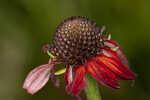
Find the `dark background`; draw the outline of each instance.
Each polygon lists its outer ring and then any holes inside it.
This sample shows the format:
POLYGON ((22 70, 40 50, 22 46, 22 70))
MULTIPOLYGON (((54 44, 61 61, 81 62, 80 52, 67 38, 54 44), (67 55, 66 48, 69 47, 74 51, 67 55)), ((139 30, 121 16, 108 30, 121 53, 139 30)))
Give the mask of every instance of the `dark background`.
MULTIPOLYGON (((100 84, 99 85, 103 99, 104 100, 149 100, 150 98, 150 46, 150 0, 0 0, 0 100, 74 100, 74 98, 65 92, 65 85, 63 80, 63 76, 60 76, 61 80, 61 88, 55 88, 50 81, 41 91, 40 91, 34 95, 29 95, 22 87, 23 82, 28 72, 35 67, 39 65, 47 63, 48 59, 48 56, 42 52, 42 47, 44 44, 51 43, 53 34, 55 32, 56 26, 66 18, 74 15, 87 17, 93 20, 97 23, 99 27, 105 24, 107 28, 106 32, 113 34, 112 35, 113 40, 118 41, 125 53, 131 65, 131 69, 138 74, 135 84, 133 88, 130 86, 130 82, 121 82, 121 89, 116 91, 108 88, 104 87, 100 84)), ((81 92, 82 98, 86 98, 84 92, 81 92)))

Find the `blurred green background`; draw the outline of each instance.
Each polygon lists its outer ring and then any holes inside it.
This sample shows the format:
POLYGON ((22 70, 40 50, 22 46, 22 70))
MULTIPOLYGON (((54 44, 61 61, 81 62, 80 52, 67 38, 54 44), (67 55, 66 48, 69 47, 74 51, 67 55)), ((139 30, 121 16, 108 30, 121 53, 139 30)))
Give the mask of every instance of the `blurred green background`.
MULTIPOLYGON (((106 25, 107 29, 106 31, 112 34, 112 39, 119 42, 125 53, 128 59, 131 64, 131 69, 138 74, 134 87, 130 87, 130 82, 121 82, 121 89, 116 91, 108 88, 104 87, 100 84, 99 85, 103 99, 104 100, 150 100, 150 64, 150 0, 0 0, 0 100, 75 100, 75 98, 69 95, 65 91, 65 85, 63 80, 63 76, 59 76, 62 78, 60 88, 55 88, 51 82, 50 82, 40 91, 34 95, 29 95, 22 87, 23 82, 28 72, 35 67, 39 65, 47 63, 48 59, 48 56, 42 52, 42 47, 44 44, 51 43, 53 34, 55 32, 56 26, 66 18, 72 16, 84 16, 89 18, 93 20, 97 23, 99 27, 106 25)), ((87 100, 83 91, 81 94, 83 100, 87 100)))

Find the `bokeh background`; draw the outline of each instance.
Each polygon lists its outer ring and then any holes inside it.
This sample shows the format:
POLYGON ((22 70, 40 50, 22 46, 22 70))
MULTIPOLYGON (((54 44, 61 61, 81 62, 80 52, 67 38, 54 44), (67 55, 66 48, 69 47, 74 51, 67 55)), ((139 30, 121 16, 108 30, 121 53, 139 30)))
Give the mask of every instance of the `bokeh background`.
MULTIPOLYGON (((112 39, 119 42, 125 53, 131 65, 131 69, 138 74, 134 87, 130 87, 130 82, 121 82, 121 89, 116 91, 108 88, 104 87, 100 84, 99 85, 103 99, 104 100, 150 100, 150 35, 150 0, 0 0, 0 100, 75 100, 75 98, 69 95, 65 91, 65 84, 63 80, 63 76, 59 76, 62 78, 60 88, 55 88, 50 81, 44 88, 34 95, 29 95, 22 87, 23 82, 28 72, 35 67, 39 65, 47 63, 48 59, 48 56, 42 52, 42 47, 44 44, 51 43, 53 34, 55 32, 56 26, 66 18, 72 16, 84 16, 89 18, 95 21, 100 28, 104 24, 107 28, 107 32, 112 34, 112 39)), ((81 94, 83 100, 87 100, 83 91, 81 94)))

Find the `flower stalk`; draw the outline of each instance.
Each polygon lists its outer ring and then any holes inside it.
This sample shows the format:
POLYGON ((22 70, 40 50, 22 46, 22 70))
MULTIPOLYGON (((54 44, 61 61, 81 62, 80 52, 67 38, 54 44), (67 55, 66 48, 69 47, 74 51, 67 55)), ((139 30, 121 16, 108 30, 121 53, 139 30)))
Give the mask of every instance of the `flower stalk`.
POLYGON ((99 90, 98 85, 96 81, 97 80, 94 80, 91 76, 87 75, 86 74, 86 79, 87 85, 84 90, 85 90, 86 96, 87 96, 87 100, 102 100, 99 90))

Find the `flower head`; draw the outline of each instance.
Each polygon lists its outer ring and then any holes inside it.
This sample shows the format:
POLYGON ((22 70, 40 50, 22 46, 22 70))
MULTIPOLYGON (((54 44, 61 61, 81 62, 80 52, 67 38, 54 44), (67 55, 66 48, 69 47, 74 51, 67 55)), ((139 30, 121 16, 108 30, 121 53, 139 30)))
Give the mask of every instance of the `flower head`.
POLYGON ((65 76, 64 76, 67 86, 66 85, 66 90, 67 92, 72 94, 78 98, 79 99, 80 99, 78 95, 81 90, 86 86, 86 77, 85 79, 86 73, 90 75, 100 83, 107 87, 115 89, 119 89, 120 87, 118 80, 134 80, 136 76, 136 74, 131 71, 129 67, 129 64, 123 52, 117 42, 110 40, 110 34, 109 36, 103 35, 104 30, 104 26, 102 29, 99 29, 97 25, 92 21, 86 18, 82 17, 72 17, 67 19, 57 27, 54 37, 53 44, 51 45, 45 45, 44 47, 44 51, 47 52, 50 57, 50 59, 49 63, 36 68, 30 72, 25 81, 24 84, 23 88, 25 88, 29 93, 33 94, 35 93, 43 87, 47 82, 49 78, 58 86, 58 79, 56 79, 56 75, 58 75, 65 72, 65 76), (57 72, 55 72, 53 68, 55 64, 59 64, 57 63, 61 63, 65 64, 66 68, 57 72))

